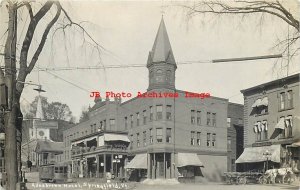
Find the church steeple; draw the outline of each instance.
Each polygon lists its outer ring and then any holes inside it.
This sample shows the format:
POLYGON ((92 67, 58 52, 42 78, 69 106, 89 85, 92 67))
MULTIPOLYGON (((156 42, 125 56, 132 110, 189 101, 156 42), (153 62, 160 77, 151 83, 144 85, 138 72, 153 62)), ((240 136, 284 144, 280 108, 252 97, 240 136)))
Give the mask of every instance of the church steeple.
POLYGON ((175 71, 177 67, 169 39, 164 21, 163 17, 162 17, 156 37, 151 52, 150 50, 147 63, 147 67, 149 71, 149 85, 148 90, 156 89, 161 88, 174 89, 175 87, 175 71))

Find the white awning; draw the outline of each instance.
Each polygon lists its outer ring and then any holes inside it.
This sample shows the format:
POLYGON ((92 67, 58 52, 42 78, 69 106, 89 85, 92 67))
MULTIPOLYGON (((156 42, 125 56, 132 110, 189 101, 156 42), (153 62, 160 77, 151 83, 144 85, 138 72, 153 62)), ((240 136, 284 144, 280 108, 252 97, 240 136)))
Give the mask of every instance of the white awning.
POLYGON ((248 147, 244 149, 244 151, 236 161, 235 163, 248 163, 263 162, 267 160, 267 158, 264 154, 267 150, 270 154, 268 160, 275 162, 280 163, 280 151, 281 145, 270 145, 272 146, 253 147, 248 147))
POLYGON ((268 131, 268 125, 267 121, 262 121, 263 129, 264 131, 268 131))
POLYGON ((261 101, 260 104, 260 106, 268 106, 268 97, 264 97, 261 101))
POLYGON ((253 108, 257 107, 261 105, 261 99, 257 99, 252 106, 252 108, 253 108))
POLYGON ((127 135, 117 134, 104 134, 104 141, 119 141, 130 142, 130 140, 129 140, 127 135))
POLYGON ((178 153, 178 162, 177 167, 192 166, 198 166, 203 167, 203 165, 198 156, 196 155, 198 154, 192 153, 178 153))
POLYGON ((137 154, 124 168, 129 169, 147 169, 147 154, 137 154))
POLYGON ((281 117, 279 121, 276 125, 275 128, 281 129, 285 129, 285 119, 283 116, 282 119, 281 117))

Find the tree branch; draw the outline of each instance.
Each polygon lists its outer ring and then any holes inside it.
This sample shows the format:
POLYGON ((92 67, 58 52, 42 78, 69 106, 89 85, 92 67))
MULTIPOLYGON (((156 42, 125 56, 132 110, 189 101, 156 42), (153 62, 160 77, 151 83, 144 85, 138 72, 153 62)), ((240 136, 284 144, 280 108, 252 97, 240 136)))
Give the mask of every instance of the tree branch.
POLYGON ((45 30, 42 36, 42 38, 38 47, 32 58, 32 59, 29 64, 27 71, 29 73, 31 72, 35 65, 42 50, 44 46, 48 35, 50 30, 54 24, 55 24, 59 17, 61 13, 62 8, 59 2, 55 2, 55 3, 57 7, 57 11, 55 17, 50 21, 45 30))

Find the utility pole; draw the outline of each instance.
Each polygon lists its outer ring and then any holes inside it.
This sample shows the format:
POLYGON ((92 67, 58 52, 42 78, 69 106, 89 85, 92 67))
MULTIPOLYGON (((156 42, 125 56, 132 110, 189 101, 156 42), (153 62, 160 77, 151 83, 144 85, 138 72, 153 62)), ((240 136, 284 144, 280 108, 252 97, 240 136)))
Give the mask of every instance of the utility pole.
POLYGON ((8 109, 5 114, 5 168, 7 176, 6 178, 7 182, 6 190, 17 190, 18 174, 17 170, 18 165, 17 160, 17 139, 16 141, 17 122, 18 104, 16 96, 16 52, 17 30, 17 1, 8 1, 7 7, 9 16, 8 25, 8 33, 6 42, 5 47, 5 81, 8 88, 8 109))

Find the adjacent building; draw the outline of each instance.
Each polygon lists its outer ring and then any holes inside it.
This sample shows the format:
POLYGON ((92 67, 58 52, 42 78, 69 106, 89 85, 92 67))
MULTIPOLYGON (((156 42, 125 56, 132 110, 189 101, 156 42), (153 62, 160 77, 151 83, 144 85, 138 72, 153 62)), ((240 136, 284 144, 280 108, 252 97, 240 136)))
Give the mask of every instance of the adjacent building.
POLYGON ((299 158, 300 123, 299 80, 299 74, 295 74, 293 75, 255 86, 241 91, 244 96, 244 139, 245 149, 243 154, 235 161, 244 167, 244 170, 265 170, 269 168, 292 167, 295 172, 299 172, 300 167, 299 158))
POLYGON ((64 151, 63 140, 63 130, 64 130, 72 126, 73 124, 66 121, 48 120, 46 121, 44 118, 44 111, 42 107, 41 98, 38 98, 37 109, 36 114, 34 119, 24 120, 22 123, 22 133, 21 156, 21 161, 23 162, 23 166, 28 165, 26 164, 29 160, 31 163, 33 168, 36 168, 42 165, 53 164, 62 161, 61 155, 64 151))
POLYGON ((243 117, 243 105, 234 103, 230 103, 228 104, 227 131, 227 144, 228 150, 227 171, 231 172, 240 171, 243 169, 239 167, 240 166, 235 164, 236 159, 242 154, 244 147, 244 141, 243 136, 244 138, 243 117))

